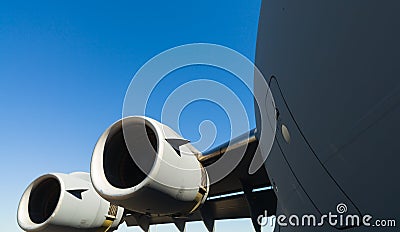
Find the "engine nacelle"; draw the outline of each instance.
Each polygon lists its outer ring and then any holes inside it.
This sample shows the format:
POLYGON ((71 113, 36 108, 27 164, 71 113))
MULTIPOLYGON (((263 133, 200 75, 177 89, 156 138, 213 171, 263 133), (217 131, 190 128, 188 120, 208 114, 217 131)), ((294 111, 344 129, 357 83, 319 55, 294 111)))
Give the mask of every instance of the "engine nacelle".
POLYGON ((132 116, 122 119, 114 123, 102 134, 97 143, 94 150, 91 163, 91 178, 96 191, 105 199, 115 204, 139 213, 158 216, 163 215, 180 216, 189 214, 196 210, 206 199, 209 191, 209 181, 207 173, 197 158, 199 151, 169 127, 147 117, 132 116))
POLYGON ((66 174, 56 173, 43 175, 32 182, 25 191, 21 199, 19 204, 17 217, 19 226, 26 231, 54 232, 103 231, 112 231, 117 228, 122 218, 124 209, 111 204, 99 196, 92 186, 89 173, 75 172, 76 173, 66 174))

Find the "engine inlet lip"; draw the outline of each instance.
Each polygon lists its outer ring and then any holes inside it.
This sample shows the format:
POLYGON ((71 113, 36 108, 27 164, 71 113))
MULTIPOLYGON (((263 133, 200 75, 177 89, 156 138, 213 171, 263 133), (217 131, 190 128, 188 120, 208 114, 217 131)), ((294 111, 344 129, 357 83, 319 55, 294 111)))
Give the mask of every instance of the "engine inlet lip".
POLYGON ((112 124, 100 137, 94 149, 91 162, 91 169, 90 174, 93 186, 100 196, 112 202, 129 199, 131 194, 144 187, 149 185, 155 175, 160 164, 160 160, 164 150, 164 144, 161 140, 163 134, 162 127, 158 125, 158 122, 150 118, 142 116, 130 116, 119 120, 112 124), (108 181, 103 168, 104 166, 104 161, 103 156, 106 142, 110 133, 121 128, 123 123, 142 123, 150 128, 155 134, 157 142, 157 148, 156 150, 157 154, 148 175, 137 185, 126 188, 119 188, 114 186, 108 181))
POLYGON ((43 175, 34 180, 26 189, 23 194, 21 198, 18 206, 17 215, 17 221, 19 225, 22 229, 27 231, 34 230, 41 230, 47 227, 54 218, 54 217, 59 210, 61 206, 62 199, 64 198, 65 187, 59 177, 55 174, 50 173, 50 174, 43 175), (32 193, 38 185, 49 179, 57 180, 60 190, 60 192, 58 197, 58 201, 56 206, 50 215, 47 219, 40 223, 35 223, 31 218, 29 212, 29 205, 30 197, 32 193))

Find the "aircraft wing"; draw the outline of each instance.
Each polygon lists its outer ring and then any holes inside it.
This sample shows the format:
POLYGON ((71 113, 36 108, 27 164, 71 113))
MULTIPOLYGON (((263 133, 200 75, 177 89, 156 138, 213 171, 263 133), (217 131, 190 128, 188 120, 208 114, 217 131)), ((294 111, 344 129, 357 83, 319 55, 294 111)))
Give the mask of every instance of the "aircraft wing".
MULTIPOLYGON (((244 136, 240 136, 232 141, 230 144, 226 143, 205 153, 199 157, 200 162, 206 167, 211 165, 225 155, 229 155, 234 156, 245 149, 245 153, 240 162, 233 171, 224 178, 216 183, 211 185, 209 195, 203 206, 188 217, 184 218, 175 218, 164 216, 150 218, 150 224, 176 223, 178 229, 182 229, 182 222, 198 221, 203 220, 209 231, 213 231, 214 221, 222 219, 251 218, 256 231, 261 231, 257 223, 257 219, 258 215, 263 215, 266 209, 269 215, 274 215, 276 211, 277 200, 266 171, 264 167, 261 168, 251 176, 248 171, 251 161, 260 154, 256 153, 258 142, 254 134, 254 130, 244 136)), ((133 212, 126 212, 125 221, 128 226, 141 225, 138 221, 138 216, 133 212)))
POLYGON ((261 155, 256 152, 258 144, 254 130, 202 154, 187 141, 167 126, 148 117, 133 116, 118 120, 103 133, 96 144, 92 156, 91 173, 73 173, 69 174, 57 173, 43 175, 32 182, 23 194, 18 209, 18 224, 26 231, 58 232, 65 231, 91 231, 102 232, 116 230, 121 222, 125 222, 129 226, 140 226, 144 231, 148 231, 151 224, 174 223, 180 231, 184 231, 186 222, 202 220, 209 231, 214 231, 214 221, 222 219, 251 218, 256 231, 261 231, 257 221, 258 215, 265 215, 266 210, 270 216, 276 214, 277 200, 264 166, 250 176, 248 169, 254 159, 260 159, 261 155), (228 174, 219 178, 215 174, 221 171, 228 174), (130 152, 127 144, 133 143, 134 149, 130 152), (145 167, 150 167, 148 174, 143 171, 145 167), (122 120, 126 123, 126 131, 122 127, 122 120), (125 139, 124 135, 131 135, 130 139, 125 139), (137 162, 144 166, 139 168, 137 162), (161 158, 169 162, 161 162, 161 158), (224 168, 231 167, 230 171, 224 168), (133 154, 137 160, 132 159, 133 154))

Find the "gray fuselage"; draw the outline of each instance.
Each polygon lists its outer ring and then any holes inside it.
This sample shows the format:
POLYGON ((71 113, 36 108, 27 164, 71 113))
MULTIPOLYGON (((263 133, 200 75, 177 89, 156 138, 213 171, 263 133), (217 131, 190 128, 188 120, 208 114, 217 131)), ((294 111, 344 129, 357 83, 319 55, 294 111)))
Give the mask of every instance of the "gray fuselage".
MULTIPOLYGON (((339 215, 370 215, 374 218, 370 222, 374 224, 375 219, 393 219, 400 223, 400 188, 398 183, 400 158, 400 58, 400 1, 380 1, 366 0, 350 1, 286 0, 282 1, 271 0, 263 2, 260 16, 257 42, 256 65, 270 83, 270 87, 279 113, 276 138, 272 149, 265 164, 266 169, 278 199, 278 208, 277 215, 295 215, 313 214, 318 218, 330 212, 339 215), (281 133, 282 124, 289 130, 290 143, 285 140, 281 133), (337 212, 338 203, 346 205, 347 209, 344 213, 337 212)), ((339 229, 346 231, 398 231, 397 227, 361 227, 333 226, 326 223, 321 227, 276 227, 276 231, 335 231, 339 229)))

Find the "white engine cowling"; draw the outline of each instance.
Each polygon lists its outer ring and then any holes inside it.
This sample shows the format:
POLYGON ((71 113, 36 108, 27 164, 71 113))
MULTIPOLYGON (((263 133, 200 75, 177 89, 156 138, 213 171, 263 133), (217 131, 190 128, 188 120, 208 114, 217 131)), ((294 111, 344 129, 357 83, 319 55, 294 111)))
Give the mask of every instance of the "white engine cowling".
POLYGON ((96 191, 105 199, 115 204, 139 213, 158 216, 163 215, 180 216, 187 215, 193 212, 206 200, 209 189, 209 181, 207 173, 197 158, 199 151, 169 127, 147 117, 134 116, 122 119, 114 123, 102 134, 97 143, 94 150, 91 163, 91 178, 96 191))
POLYGON ((56 173, 43 175, 32 182, 24 192, 19 204, 17 217, 19 226, 26 231, 54 232, 103 231, 112 231, 117 228, 122 218, 124 209, 111 204, 99 196, 92 186, 89 173, 76 172, 69 174, 56 173))

